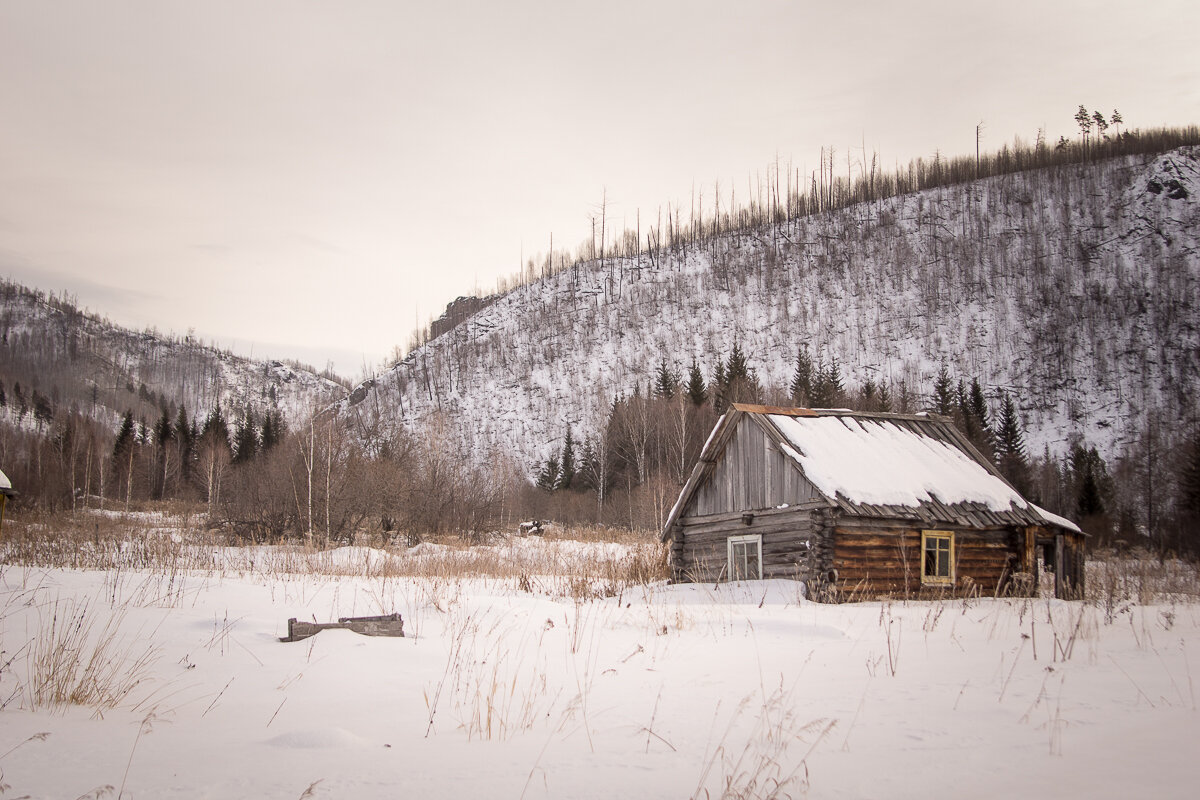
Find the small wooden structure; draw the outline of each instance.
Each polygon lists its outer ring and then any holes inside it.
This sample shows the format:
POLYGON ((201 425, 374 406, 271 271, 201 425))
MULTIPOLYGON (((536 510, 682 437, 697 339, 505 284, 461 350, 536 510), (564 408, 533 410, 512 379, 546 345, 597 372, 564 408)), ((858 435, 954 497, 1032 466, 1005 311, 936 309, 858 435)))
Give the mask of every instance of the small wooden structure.
POLYGON ((0 532, 2 532, 3 521, 6 505, 8 498, 16 495, 18 493, 13 489, 10 479, 0 470, 0 532))
POLYGON ((898 415, 734 404, 717 423, 662 530, 662 539, 669 542, 673 578, 680 581, 714 581, 789 577, 807 582, 810 597, 829 600, 886 596, 1027 593, 1037 587, 1040 567, 1053 571, 1056 597, 1078 597, 1083 590, 1083 534, 1076 525, 1027 502, 946 418, 933 415, 898 415))
POLYGON ((403 621, 399 612, 387 615, 359 617, 342 617, 335 623, 309 623, 292 618, 288 619, 288 636, 280 638, 280 642, 291 642, 303 640, 327 629, 347 629, 363 635, 372 636, 404 637, 403 621))

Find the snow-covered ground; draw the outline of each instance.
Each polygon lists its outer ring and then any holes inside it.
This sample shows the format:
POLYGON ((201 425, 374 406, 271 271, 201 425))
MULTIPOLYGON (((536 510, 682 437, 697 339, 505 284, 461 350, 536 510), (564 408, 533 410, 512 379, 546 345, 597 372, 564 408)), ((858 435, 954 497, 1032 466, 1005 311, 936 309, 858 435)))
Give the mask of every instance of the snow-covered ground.
MULTIPOLYGON (((730 585, 648 585, 587 602, 529 578, 296 574, 275 570, 75 571, 0 565, 0 796, 43 798, 113 797, 158 798, 717 797, 926 798, 967 792, 974 797, 1193 797, 1199 729, 1200 604, 1144 605, 1130 599, 1095 605, 1040 599, 820 605, 801 600, 794 582, 772 581, 730 585), (406 639, 371 638, 329 630, 303 642, 281 643, 289 617, 318 621, 395 611, 405 616, 406 639), (112 707, 51 703, 39 697, 35 679, 81 675, 96 652, 93 688, 108 688, 112 707)), ((346 549, 329 557, 331 565, 379 557, 346 549)))

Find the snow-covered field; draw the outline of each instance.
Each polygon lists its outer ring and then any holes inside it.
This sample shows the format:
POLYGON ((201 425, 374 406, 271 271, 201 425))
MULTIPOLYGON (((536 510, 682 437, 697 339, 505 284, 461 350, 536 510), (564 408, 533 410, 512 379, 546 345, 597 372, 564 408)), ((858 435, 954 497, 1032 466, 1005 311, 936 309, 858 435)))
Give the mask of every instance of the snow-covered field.
MULTIPOLYGON (((1116 595, 1108 604, 996 599, 820 605, 802 600, 793 582, 772 581, 730 585, 645 585, 589 601, 557 580, 521 577, 390 576, 380 571, 338 576, 259 569, 86 571, 0 565, 0 798, 162 798, 713 797, 926 798, 966 793, 973 797, 1193 797, 1200 726, 1200 604, 1147 605, 1116 595), (371 638, 329 630, 303 642, 281 643, 289 617, 318 621, 395 611, 405 616, 407 638, 371 638), (83 701, 56 703, 54 690, 83 701)), ((521 548, 555 547, 567 553, 616 545, 522 542, 521 548)), ((340 558, 367 561, 383 555, 344 550, 340 558)))

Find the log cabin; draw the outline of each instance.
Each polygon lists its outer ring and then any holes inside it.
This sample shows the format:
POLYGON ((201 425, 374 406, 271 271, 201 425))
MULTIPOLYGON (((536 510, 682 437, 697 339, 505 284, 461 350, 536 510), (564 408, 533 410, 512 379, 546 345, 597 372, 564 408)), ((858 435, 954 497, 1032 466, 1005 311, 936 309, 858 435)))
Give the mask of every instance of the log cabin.
POLYGON ((16 495, 18 493, 13 489, 10 479, 0 470, 0 532, 2 532, 3 521, 5 509, 8 498, 16 495))
POLYGON ((905 415, 734 404, 716 423, 660 534, 669 547, 673 580, 698 582, 788 578, 804 581, 809 598, 834 601, 860 598, 1024 594, 1035 591, 1052 571, 1054 596, 1073 599, 1083 593, 1083 533, 1076 525, 1027 501, 947 418, 930 414, 905 415))

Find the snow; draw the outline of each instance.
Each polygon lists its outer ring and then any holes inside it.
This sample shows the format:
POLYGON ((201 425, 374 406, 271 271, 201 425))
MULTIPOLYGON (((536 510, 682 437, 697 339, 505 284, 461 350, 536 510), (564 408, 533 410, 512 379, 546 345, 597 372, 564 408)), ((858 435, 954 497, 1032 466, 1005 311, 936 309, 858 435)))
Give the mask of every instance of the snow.
POLYGON ((934 498, 945 504, 965 502, 983 503, 992 511, 1008 511, 1014 506, 1024 508, 1028 505, 1015 491, 964 452, 943 442, 888 421, 831 416, 819 417, 797 417, 770 414, 770 419, 796 449, 784 448, 785 452, 797 461, 810 481, 830 499, 839 494, 853 503, 915 507, 934 498))
POLYGON ((108 796, 171 798, 424 797, 578 798, 720 796, 725 788, 761 797, 779 780, 786 796, 920 798, 965 785, 979 798, 1039 797, 1191 796, 1200 723, 1190 664, 1200 662, 1200 605, 1141 605, 1127 599, 1105 607, 1043 599, 820 605, 804 601, 791 581, 645 586, 590 602, 521 591, 514 580, 376 576, 68 571, 3 566, 0 574, 0 765, 8 796, 78 797, 110 785, 108 796), (30 646, 67 600, 86 611, 93 641, 107 621, 126 661, 143 650, 152 653, 141 679, 115 709, 74 706, 29 707, 30 646), (280 643, 288 617, 323 620, 395 611, 404 614, 408 639, 372 638, 334 629, 297 643, 280 643))
POLYGON ((0 470, 0 489, 11 489, 12 485, 10 479, 0 470))
POLYGON ((1053 524, 1080 533, 1083 531, 1077 525, 1068 519, 1048 511, 1036 505, 1031 504, 1034 510, 1041 516, 1053 524))

